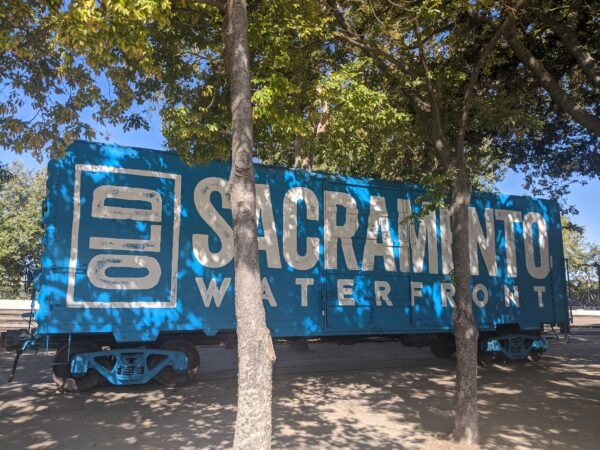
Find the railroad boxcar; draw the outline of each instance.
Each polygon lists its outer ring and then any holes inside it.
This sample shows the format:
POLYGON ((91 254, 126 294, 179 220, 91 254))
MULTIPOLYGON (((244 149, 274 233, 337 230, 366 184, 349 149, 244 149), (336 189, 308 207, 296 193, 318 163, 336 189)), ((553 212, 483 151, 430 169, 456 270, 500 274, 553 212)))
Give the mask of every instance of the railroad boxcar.
MULTIPOLYGON (((38 279, 37 331, 24 346, 58 346, 52 369, 55 381, 65 389, 90 389, 103 378, 114 384, 144 383, 153 378, 169 386, 187 382, 199 366, 196 344, 226 341, 235 337, 232 218, 227 183, 230 165, 224 161, 188 167, 172 152, 79 142, 72 144, 62 159, 50 161, 48 168, 47 197, 43 210, 44 236, 41 274, 38 279)), ((261 288, 269 327, 274 338, 315 338, 343 343, 370 338, 401 340, 406 345, 428 346, 436 356, 449 357, 454 351, 452 311, 454 304, 450 218, 445 208, 420 215, 419 198, 425 190, 415 185, 256 165, 259 248, 262 281, 261 288)), ((569 324, 559 206, 553 201, 474 192, 469 210, 469 248, 473 310, 480 333, 480 352, 510 359, 538 358, 548 345, 541 335, 545 323, 566 328, 569 324)))

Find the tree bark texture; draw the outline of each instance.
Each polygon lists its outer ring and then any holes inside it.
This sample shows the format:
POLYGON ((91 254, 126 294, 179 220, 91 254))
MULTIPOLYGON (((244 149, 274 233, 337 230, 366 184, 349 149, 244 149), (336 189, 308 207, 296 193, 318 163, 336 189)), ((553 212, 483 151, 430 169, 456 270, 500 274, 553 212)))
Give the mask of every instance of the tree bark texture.
POLYGON ((456 381, 456 401, 454 439, 464 444, 476 444, 479 436, 479 429, 477 399, 477 360, 478 330, 474 322, 470 292, 470 266, 468 250, 468 207, 472 191, 468 175, 466 171, 463 153, 463 158, 457 157, 457 172, 452 186, 450 211, 452 235, 452 253, 454 269, 455 301, 455 307, 453 317, 455 328, 454 332, 457 352, 456 381))
POLYGON ((580 106, 567 94, 539 60, 528 50, 521 40, 517 37, 514 29, 508 31, 505 35, 512 49, 521 62, 530 70, 550 96, 552 100, 575 120, 596 136, 600 136, 600 119, 595 117, 580 106))
POLYGON ((275 357, 271 336, 266 324, 266 317, 260 289, 260 272, 258 254, 256 209, 256 193, 253 162, 253 127, 251 101, 251 88, 249 64, 248 22, 245 0, 229 0, 226 7, 225 28, 225 56, 231 90, 232 130, 232 163, 229 184, 233 217, 235 284, 235 306, 237 325, 238 359, 238 404, 233 447, 237 449, 270 449, 272 426, 272 369, 275 357))
POLYGON ((299 135, 297 135, 294 141, 294 168, 304 169, 305 170, 311 170, 311 161, 310 154, 307 154, 303 149, 303 145, 305 141, 303 137, 299 135))

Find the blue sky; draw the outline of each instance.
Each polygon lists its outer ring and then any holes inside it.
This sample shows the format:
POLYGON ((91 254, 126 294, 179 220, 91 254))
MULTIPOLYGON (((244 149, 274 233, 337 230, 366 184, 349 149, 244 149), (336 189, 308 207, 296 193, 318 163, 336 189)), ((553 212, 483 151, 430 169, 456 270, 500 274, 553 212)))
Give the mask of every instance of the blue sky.
MULTIPOLYGON (((588 180, 587 184, 583 186, 575 183, 571 186, 571 192, 566 199, 568 204, 572 204, 579 210, 579 214, 570 218, 576 223, 585 227, 586 231, 586 237, 588 241, 600 244, 600 204, 599 200, 600 190, 600 181, 595 180, 588 180)), ((505 194, 516 195, 530 195, 527 191, 522 188, 523 182, 523 176, 510 170, 503 181, 498 184, 499 191, 505 194)))
MULTIPOLYGON (((576 206, 579 211, 579 215, 573 218, 574 222, 585 227, 587 240, 600 244, 600 180, 591 180, 584 186, 573 184, 571 193, 567 198, 567 202, 576 206)), ((109 127, 103 130, 109 137, 109 142, 121 145, 152 148, 157 149, 161 148, 164 140, 160 131, 160 119, 157 114, 149 118, 151 127, 149 131, 140 130, 125 133, 122 129, 109 127)), ((523 188, 523 176, 510 170, 506 177, 498 186, 500 192, 511 195, 529 195, 523 188)), ((0 161, 4 162, 21 161, 26 166, 32 168, 40 167, 40 164, 28 155, 17 155, 0 149, 0 161)))

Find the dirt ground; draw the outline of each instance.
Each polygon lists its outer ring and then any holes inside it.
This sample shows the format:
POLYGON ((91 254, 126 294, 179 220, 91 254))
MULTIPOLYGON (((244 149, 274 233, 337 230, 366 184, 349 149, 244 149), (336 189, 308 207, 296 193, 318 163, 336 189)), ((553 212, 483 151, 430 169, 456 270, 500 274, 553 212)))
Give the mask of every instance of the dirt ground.
MULTIPOLYGON (((406 348, 396 343, 367 343, 348 346, 329 344, 311 344, 310 352, 296 352, 284 345, 278 346, 273 391, 273 449, 454 449, 448 438, 453 426, 453 402, 454 360, 436 360, 427 350, 406 348)), ((0 353, 0 449, 86 449, 90 448, 161 449, 229 448, 232 444, 236 394, 235 351, 213 346, 200 349, 202 361, 200 381, 186 388, 166 389, 155 384, 136 387, 105 386, 85 395, 69 395, 58 392, 52 383, 48 371, 51 355, 24 355, 15 383, 7 384, 5 380, 12 361, 12 353, 0 353)), ((479 370, 481 433, 481 449, 597 449, 600 441, 600 317, 578 319, 569 343, 563 338, 550 340, 551 348, 540 362, 483 366, 479 370)))

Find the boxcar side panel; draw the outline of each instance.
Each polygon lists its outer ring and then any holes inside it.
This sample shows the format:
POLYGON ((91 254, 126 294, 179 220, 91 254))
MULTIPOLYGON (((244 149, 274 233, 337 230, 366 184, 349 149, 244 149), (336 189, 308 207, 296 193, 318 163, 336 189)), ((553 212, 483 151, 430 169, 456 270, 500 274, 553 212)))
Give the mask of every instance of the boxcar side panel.
MULTIPOLYGON (((64 159, 50 162, 46 208, 43 219, 46 226, 37 318, 42 334, 89 333, 112 333, 118 341, 153 341, 161 332, 200 331, 208 335, 235 328, 234 314, 231 210, 226 192, 229 164, 217 162, 189 168, 172 153, 79 142, 70 146, 64 159)), ((256 165, 260 260, 263 292, 268 322, 274 336, 309 336, 441 332, 452 331, 452 277, 448 211, 438 210, 411 221, 406 218, 419 211, 418 198, 423 192, 418 186, 267 167, 256 165)), ((557 203, 529 198, 475 193, 471 205, 471 253, 473 301, 477 325, 483 330, 492 330, 500 324, 517 324, 523 329, 537 329, 541 323, 568 324, 559 210, 557 203)))

